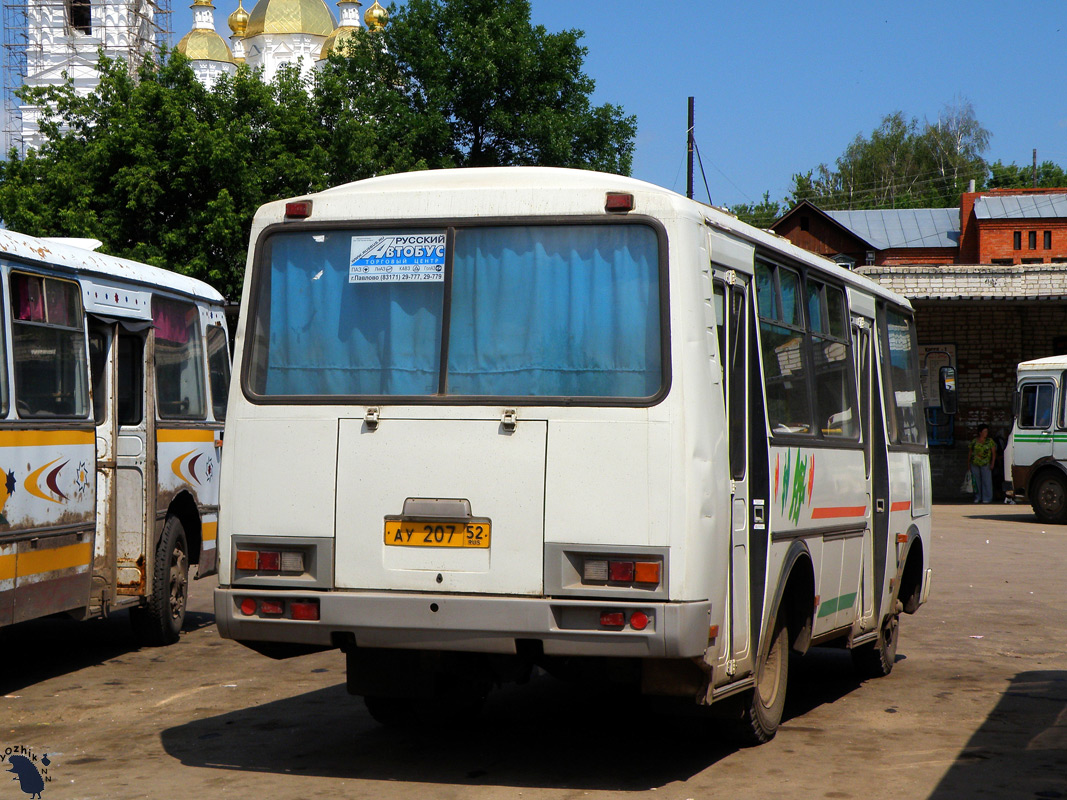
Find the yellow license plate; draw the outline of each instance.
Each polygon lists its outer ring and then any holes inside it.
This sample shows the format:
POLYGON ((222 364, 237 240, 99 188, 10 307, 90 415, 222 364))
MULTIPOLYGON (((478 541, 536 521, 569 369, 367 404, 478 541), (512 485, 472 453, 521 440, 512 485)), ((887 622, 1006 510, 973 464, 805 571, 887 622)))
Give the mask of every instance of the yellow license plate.
POLYGON ((465 522, 425 520, 390 520, 385 520, 384 543, 389 546, 475 548, 486 549, 490 548, 491 524, 488 520, 483 521, 465 522))

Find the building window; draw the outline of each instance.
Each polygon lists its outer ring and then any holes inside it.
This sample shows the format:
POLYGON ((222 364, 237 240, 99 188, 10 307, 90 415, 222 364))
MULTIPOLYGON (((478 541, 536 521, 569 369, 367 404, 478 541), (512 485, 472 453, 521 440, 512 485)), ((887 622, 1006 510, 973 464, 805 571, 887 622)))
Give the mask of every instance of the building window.
POLYGON ((1037 249, 1037 231, 1028 231, 1028 249, 1033 250, 1037 249))
POLYGON ((1043 245, 1044 249, 1048 250, 1052 249, 1052 231, 1044 231, 1043 236, 1043 245))
POLYGON ((1021 231, 1015 231, 1013 234, 1013 246, 1015 250, 1021 250, 1022 246, 1021 231))
POLYGON ((810 222, 808 216, 801 216, 800 221, 800 230, 805 232, 810 230, 810 222))
POLYGON ((69 19, 71 28, 83 34, 89 35, 92 33, 91 26, 91 6, 89 0, 68 0, 69 19))
POLYGON ((992 265, 1006 266, 1010 266, 1014 263, 1012 258, 994 258, 990 260, 992 265))
POLYGON ((1036 258, 1022 258, 1021 261, 1022 264, 1040 264, 1045 262, 1043 258, 1038 257, 1036 258))

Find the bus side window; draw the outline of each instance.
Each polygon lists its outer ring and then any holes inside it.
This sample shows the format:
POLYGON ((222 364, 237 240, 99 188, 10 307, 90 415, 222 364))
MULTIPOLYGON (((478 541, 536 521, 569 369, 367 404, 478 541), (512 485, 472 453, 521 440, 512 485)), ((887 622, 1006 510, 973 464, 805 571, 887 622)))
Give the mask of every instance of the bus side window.
POLYGON ((1019 427, 1028 428, 1044 429, 1049 427, 1052 419, 1054 396, 1054 386, 1050 383, 1032 383, 1024 384, 1020 391, 1019 418, 1019 427))
POLYGON ((89 351, 94 421, 97 426, 102 425, 107 419, 107 394, 106 379, 107 347, 108 338, 106 332, 95 329, 95 324, 89 334, 89 351))
POLYGON ((745 356, 746 313, 745 292, 744 287, 734 286, 730 292, 730 308, 728 317, 730 328, 729 352, 726 370, 732 376, 728 385, 731 412, 729 420, 730 436, 730 452, 731 474, 733 479, 740 480, 745 477, 747 468, 746 441, 748 426, 748 411, 746 385, 747 371, 747 362, 745 356))
POLYGON ((86 362, 86 335, 78 284, 70 281, 22 273, 11 273, 11 300, 16 399, 19 416, 25 418, 55 417, 86 418, 89 414, 88 366, 86 362))
POLYGON ((218 421, 224 421, 230 380, 230 359, 228 351, 227 339, 224 329, 220 326, 210 326, 206 332, 206 339, 208 358, 209 378, 212 406, 214 418, 218 421))
POLYGON ((158 417, 162 418, 202 420, 206 418, 206 410, 199 313, 195 304, 158 297, 153 297, 153 323, 155 331, 155 375, 158 417))
POLYGON ((801 314, 800 280, 798 272, 782 267, 756 262, 756 281, 757 303, 760 320, 760 342, 765 381, 767 413, 771 434, 811 434, 812 430, 809 385, 811 377, 807 366, 806 345, 807 335, 801 314))

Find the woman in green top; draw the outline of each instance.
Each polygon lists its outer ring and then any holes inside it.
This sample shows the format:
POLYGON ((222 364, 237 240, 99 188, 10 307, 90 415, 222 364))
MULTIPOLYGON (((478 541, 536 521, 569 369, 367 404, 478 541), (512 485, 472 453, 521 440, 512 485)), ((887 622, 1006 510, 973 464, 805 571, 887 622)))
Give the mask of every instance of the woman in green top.
POLYGON ((978 428, 978 435, 968 444, 968 465, 972 475, 975 490, 974 503, 992 503, 992 471, 996 461, 997 451, 995 442, 989 436, 989 426, 984 424, 978 428))

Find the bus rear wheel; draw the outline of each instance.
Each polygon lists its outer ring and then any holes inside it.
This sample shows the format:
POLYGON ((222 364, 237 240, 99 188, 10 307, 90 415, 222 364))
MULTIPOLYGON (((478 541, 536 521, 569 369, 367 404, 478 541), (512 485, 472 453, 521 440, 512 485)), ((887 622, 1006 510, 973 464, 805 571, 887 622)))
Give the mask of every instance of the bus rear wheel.
POLYGON ((1031 494, 1031 501, 1034 512, 1044 522, 1063 524, 1067 522, 1067 479, 1057 472, 1046 472, 1038 477, 1031 494))
POLYGON ((131 619, 135 633, 140 641, 151 646, 161 646, 176 643, 184 623, 187 607, 189 584, 189 562, 187 538, 181 521, 175 516, 169 516, 165 523, 154 561, 153 586, 144 606, 131 611, 131 619))
POLYGON ((770 647, 757 672, 755 686, 745 707, 739 733, 743 743, 752 745, 766 743, 774 737, 783 717, 788 679, 790 652, 787 627, 780 619, 776 624, 770 647))

